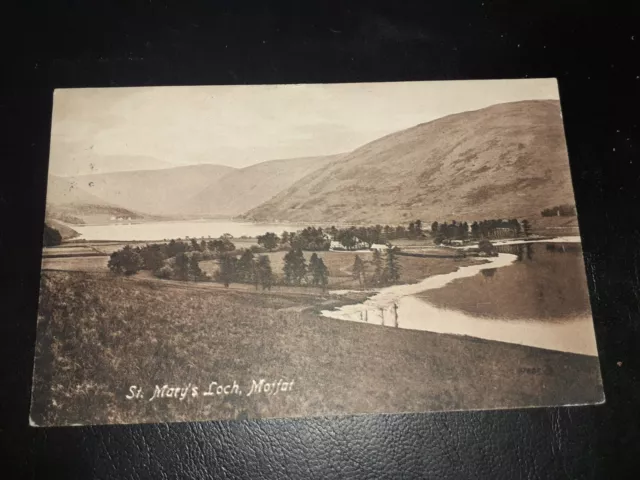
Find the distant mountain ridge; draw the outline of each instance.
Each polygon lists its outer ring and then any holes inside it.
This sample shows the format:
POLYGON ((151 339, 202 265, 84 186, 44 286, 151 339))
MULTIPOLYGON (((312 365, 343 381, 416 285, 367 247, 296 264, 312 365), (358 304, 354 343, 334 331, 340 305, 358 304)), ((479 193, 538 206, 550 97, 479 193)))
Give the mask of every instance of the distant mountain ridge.
POLYGON ((190 196, 235 170, 234 168, 220 165, 200 164, 172 168, 153 170, 137 170, 85 175, 68 178, 85 191, 100 198, 105 202, 125 208, 149 214, 160 215, 187 213, 181 210, 182 203, 190 196))
POLYGON ((125 212, 114 212, 116 216, 128 216, 135 215, 137 219, 145 215, 190 218, 196 216, 230 217, 242 214, 268 200, 306 175, 339 159, 339 155, 299 158, 267 161, 239 169, 222 165, 202 164, 154 170, 134 170, 67 177, 50 176, 51 192, 47 200, 58 219, 64 221, 63 215, 77 213, 81 218, 84 214, 95 215, 97 211, 77 212, 81 204, 86 211, 88 206, 104 205, 105 209, 125 209, 125 212))
POLYGON ((528 217, 539 216, 542 209, 554 205, 574 202, 559 102, 555 100, 535 100, 494 105, 483 109, 455 114, 394 133, 360 147, 324 168, 309 174, 261 205, 247 212, 245 218, 258 221, 377 223, 400 223, 411 219, 436 220, 528 217))
POLYGON ((397 224, 420 218, 425 222, 435 220, 538 217, 544 208, 574 202, 559 102, 555 100, 534 100, 494 105, 483 109, 455 114, 388 135, 345 154, 268 161, 239 169, 219 165, 203 164, 153 170, 141 170, 63 177, 50 175, 47 198, 48 216, 64 222, 70 218, 81 223, 85 217, 101 222, 105 215, 136 218, 171 217, 241 216, 247 220, 324 223, 397 224))
POLYGON ((341 155, 299 158, 267 161, 233 171, 214 182, 186 200, 181 206, 181 211, 205 214, 240 215, 270 199, 305 176, 324 167, 339 159, 341 155))

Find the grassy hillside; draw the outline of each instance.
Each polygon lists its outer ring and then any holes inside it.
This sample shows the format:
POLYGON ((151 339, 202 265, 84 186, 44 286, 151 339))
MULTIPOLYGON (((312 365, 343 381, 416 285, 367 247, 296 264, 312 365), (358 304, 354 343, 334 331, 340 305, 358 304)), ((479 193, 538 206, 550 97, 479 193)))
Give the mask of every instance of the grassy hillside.
POLYGON ((216 165, 203 164, 165 169, 127 171, 79 176, 72 179, 79 187, 101 198, 105 202, 130 210, 152 214, 163 215, 173 213, 189 213, 182 210, 181 206, 190 196, 235 170, 231 167, 216 165))
POLYGON ((324 167, 340 158, 339 156, 327 156, 321 157, 297 158, 264 162, 231 172, 190 197, 181 204, 181 211, 188 212, 195 212, 211 215, 238 215, 265 202, 307 175, 324 167))
POLYGON ((559 102, 549 100, 516 102, 496 105, 484 109, 452 115, 389 135, 346 154, 343 159, 305 177, 272 199, 247 213, 245 217, 258 220, 377 223, 392 223, 413 219, 434 220, 533 217, 539 216, 542 209, 558 204, 573 203, 573 198, 559 102))
POLYGON ((47 218, 45 222, 50 226, 55 229, 61 234, 62 240, 69 240, 79 236, 79 233, 74 230, 68 226, 53 218, 47 218))
POLYGON ((318 317, 305 309, 306 297, 227 291, 211 292, 153 282, 147 284, 105 274, 46 272, 42 278, 31 419, 39 425, 82 423, 114 423, 364 413, 487 408, 583 403, 603 400, 597 358, 464 337, 412 331, 318 317), (155 385, 198 386, 202 393, 212 381, 229 384, 236 380, 244 394, 226 396, 173 398, 150 401, 155 385), (295 381, 290 393, 247 396, 252 380, 295 381), (144 389, 144 399, 126 400, 130 384, 144 389))

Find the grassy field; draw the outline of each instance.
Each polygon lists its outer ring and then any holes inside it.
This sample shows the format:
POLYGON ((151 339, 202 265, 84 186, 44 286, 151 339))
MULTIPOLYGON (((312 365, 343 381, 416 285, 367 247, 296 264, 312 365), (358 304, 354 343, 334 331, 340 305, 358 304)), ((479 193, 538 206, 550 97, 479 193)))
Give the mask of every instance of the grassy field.
MULTIPOLYGON (((309 297, 181 287, 170 283, 143 281, 101 273, 53 272, 43 273, 38 327, 32 419, 38 425, 175 421, 362 413, 512 407, 597 401, 602 397, 596 358, 468 338, 382 327, 317 317, 308 307, 309 297), (246 393, 253 379, 295 381, 295 387, 289 392, 276 395, 236 395, 148 401, 156 385, 205 387, 212 381, 231 384, 235 380, 246 393), (145 399, 125 399, 132 384, 144 389, 145 399)), ((322 301, 331 304, 333 298, 328 294, 322 301)))

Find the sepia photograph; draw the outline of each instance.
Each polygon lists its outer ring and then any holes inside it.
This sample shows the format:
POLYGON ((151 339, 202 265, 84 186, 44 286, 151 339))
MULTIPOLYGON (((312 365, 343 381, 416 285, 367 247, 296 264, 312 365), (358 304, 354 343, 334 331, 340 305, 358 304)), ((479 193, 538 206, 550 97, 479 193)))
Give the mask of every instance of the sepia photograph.
POLYGON ((34 426, 117 424, 515 408, 603 403, 604 396, 558 89, 556 79, 59 89, 54 94, 30 424, 34 426))

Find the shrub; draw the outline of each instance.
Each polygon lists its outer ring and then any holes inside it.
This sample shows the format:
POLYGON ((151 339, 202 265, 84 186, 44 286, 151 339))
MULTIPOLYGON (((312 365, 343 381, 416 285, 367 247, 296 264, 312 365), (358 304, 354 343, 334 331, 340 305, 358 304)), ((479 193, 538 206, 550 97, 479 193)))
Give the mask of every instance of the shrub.
POLYGON ((127 245, 122 250, 112 253, 108 265, 110 270, 115 273, 129 275, 134 274, 143 268, 144 264, 142 256, 127 245))
POLYGON ((490 254, 494 252, 494 247, 492 243, 488 240, 484 239, 479 242, 478 247, 480 251, 486 254, 490 254))
POLYGON ((174 273, 172 268, 168 265, 164 265, 164 266, 154 272, 154 275, 159 278, 165 279, 169 279, 172 278, 174 273))

